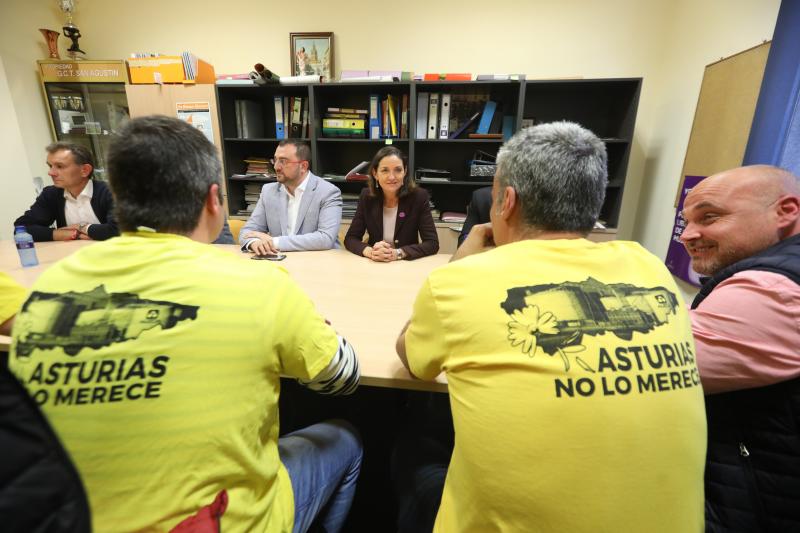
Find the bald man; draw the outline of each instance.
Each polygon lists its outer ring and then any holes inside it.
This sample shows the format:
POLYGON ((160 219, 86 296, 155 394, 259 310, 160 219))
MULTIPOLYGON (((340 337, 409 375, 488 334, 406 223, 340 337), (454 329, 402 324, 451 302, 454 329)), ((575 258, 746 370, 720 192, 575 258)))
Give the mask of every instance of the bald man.
POLYGON ((706 178, 688 194, 683 208, 687 224, 681 238, 692 260, 694 270, 708 277, 692 305, 691 317, 697 352, 696 359, 705 392, 709 435, 706 470, 706 531, 800 531, 800 179, 785 170, 763 164, 729 170, 706 178))

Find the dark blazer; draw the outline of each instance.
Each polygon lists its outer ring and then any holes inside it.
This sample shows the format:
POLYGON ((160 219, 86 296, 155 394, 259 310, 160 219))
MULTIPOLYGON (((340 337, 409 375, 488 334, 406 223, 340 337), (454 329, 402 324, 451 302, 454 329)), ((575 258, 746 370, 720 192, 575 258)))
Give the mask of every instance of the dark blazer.
POLYGON ((467 212, 467 216, 463 225, 461 233, 458 239, 458 245, 460 246, 466 238, 474 225, 490 222, 490 211, 492 203, 491 187, 484 187, 478 189, 473 192, 467 212))
MULTIPOLYGON (((14 222, 15 226, 23 224, 36 242, 53 241, 53 231, 50 227, 55 220, 57 228, 66 226, 64 189, 53 186, 46 186, 36 199, 33 205, 20 217, 14 222)), ((89 237, 95 240, 105 240, 120 234, 113 216, 113 198, 110 190, 105 182, 93 179, 93 192, 91 200, 91 206, 100 223, 91 225, 88 230, 89 237)))
MULTIPOLYGON (((402 249, 406 259, 413 259, 437 253, 439 248, 438 237, 430 208, 428 191, 417 188, 399 199, 393 246, 402 249)), ((344 240, 345 247, 355 254, 362 255, 365 248, 383 240, 383 210, 382 199, 377 196, 370 196, 368 187, 364 187, 361 193, 355 214, 344 240), (365 231, 369 234, 368 244, 362 242, 365 231)))

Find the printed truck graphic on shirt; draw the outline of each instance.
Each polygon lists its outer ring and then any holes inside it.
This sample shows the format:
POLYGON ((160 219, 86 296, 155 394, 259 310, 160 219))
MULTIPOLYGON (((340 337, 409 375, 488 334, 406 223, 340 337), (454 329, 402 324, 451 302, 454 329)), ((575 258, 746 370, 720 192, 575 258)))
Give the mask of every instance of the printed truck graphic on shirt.
POLYGON ((22 333, 17 339, 16 356, 27 357, 34 349, 47 350, 60 347, 69 355, 75 356, 84 348, 97 348, 138 338, 142 333, 153 328, 170 329, 183 320, 193 320, 197 318, 198 307, 166 301, 142 299, 133 293, 108 293, 103 284, 88 292, 49 293, 34 291, 24 304, 19 317, 19 328, 22 333))
POLYGON ((507 299, 499 305, 512 319, 508 324, 508 339, 513 347, 518 347, 531 358, 541 351, 551 356, 559 354, 567 371, 570 367, 569 355, 575 355, 576 362, 585 370, 594 372, 593 368, 577 354, 585 350, 581 342, 584 335, 592 336, 611 333, 624 340, 631 340, 634 332, 645 333, 669 321, 669 315, 674 315, 678 304, 676 295, 662 287, 645 288, 623 283, 607 285, 591 278, 581 282, 569 282, 512 288, 507 290, 507 299))

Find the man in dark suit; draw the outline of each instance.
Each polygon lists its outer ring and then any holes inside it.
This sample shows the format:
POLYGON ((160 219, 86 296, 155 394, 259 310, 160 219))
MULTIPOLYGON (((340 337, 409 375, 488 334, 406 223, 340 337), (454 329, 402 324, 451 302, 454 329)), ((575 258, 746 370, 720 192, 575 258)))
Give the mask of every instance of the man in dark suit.
POLYGON ((491 186, 478 189, 473 192, 470 203, 468 207, 467 216, 463 225, 462 230, 458 239, 458 245, 460 246, 466 238, 474 225, 489 222, 490 208, 492 203, 491 186))
POLYGON ((111 192, 105 182, 92 179, 94 163, 91 152, 82 145, 64 142, 57 142, 46 147, 47 154, 48 174, 53 181, 53 185, 44 188, 32 206, 14 222, 14 226, 23 225, 36 241, 71 240, 79 239, 92 240, 104 240, 120 234, 113 216, 113 200, 111 192), (55 221, 56 229, 50 228, 55 221))

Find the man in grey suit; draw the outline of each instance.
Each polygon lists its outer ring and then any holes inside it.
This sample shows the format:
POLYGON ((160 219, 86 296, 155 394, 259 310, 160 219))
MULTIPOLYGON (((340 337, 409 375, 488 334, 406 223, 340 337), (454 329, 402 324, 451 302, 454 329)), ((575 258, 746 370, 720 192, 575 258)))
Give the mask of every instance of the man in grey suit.
POLYGON ((241 231, 239 241, 242 245, 242 250, 250 250, 259 255, 275 254, 281 251, 323 250, 336 247, 342 210, 341 193, 339 189, 310 172, 310 147, 299 140, 287 139, 281 141, 275 152, 273 162, 277 176, 277 183, 265 184, 253 213, 241 231))

